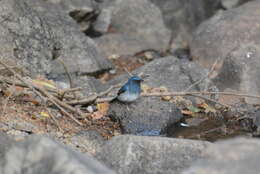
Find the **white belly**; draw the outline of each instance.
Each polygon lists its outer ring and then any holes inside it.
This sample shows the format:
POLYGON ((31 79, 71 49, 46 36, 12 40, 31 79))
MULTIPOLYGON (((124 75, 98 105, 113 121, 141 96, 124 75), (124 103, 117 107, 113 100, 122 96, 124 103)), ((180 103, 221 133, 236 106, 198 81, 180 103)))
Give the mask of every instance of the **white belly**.
POLYGON ((116 98, 120 101, 125 102, 132 102, 136 100, 139 96, 138 94, 131 94, 127 93, 123 93, 121 94, 116 98))

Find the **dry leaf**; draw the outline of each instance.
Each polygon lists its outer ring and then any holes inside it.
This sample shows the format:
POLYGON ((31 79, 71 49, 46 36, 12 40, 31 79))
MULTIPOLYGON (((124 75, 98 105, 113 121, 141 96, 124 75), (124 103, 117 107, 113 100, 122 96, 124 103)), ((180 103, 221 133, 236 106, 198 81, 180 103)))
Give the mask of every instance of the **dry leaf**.
POLYGON ((25 88, 17 86, 9 86, 11 87, 7 88, 8 89, 3 91, 3 92, 6 97, 9 97, 11 95, 15 96, 19 96, 26 93, 26 92, 25 88))
POLYGON ((107 102, 103 102, 105 103, 98 103, 97 106, 98 111, 95 112, 91 114, 91 116, 93 119, 94 120, 100 119, 106 115, 109 109, 109 103, 107 102))
POLYGON ((203 103, 201 104, 199 104, 198 107, 203 108, 205 113, 216 113, 216 109, 211 106, 207 105, 209 104, 203 103))
POLYGON ((150 87, 146 84, 141 84, 141 88, 144 93, 150 93, 152 88, 150 87))
POLYGON ((191 105, 192 106, 188 106, 187 109, 192 112, 195 113, 201 112, 201 109, 200 109, 196 107, 191 105))
POLYGON ((167 101, 169 101, 173 98, 170 96, 162 96, 162 100, 167 101))
POLYGON ((91 113, 91 118, 92 116, 93 120, 97 120, 103 118, 101 117, 105 116, 102 112, 98 111, 94 112, 92 115, 91 113))
POLYGON ((190 115, 190 116, 194 113, 192 111, 186 110, 181 110, 181 113, 186 115, 190 115))
POLYGON ((103 115, 106 115, 109 109, 109 103, 107 102, 103 102, 105 103, 99 103, 97 104, 97 108, 99 112, 103 113, 103 115))
POLYGON ((158 88, 152 88, 151 92, 156 92, 154 93, 159 92, 168 92, 168 91, 167 87, 162 86, 158 88))
POLYGON ((21 97, 21 100, 26 102, 30 102, 35 105, 39 105, 40 103, 41 102, 37 100, 30 94, 26 95, 25 95, 21 97))
POLYGON ((116 59, 120 58, 120 56, 116 54, 113 54, 109 56, 108 55, 108 59, 112 60, 116 60, 116 59))
POLYGON ((40 114, 41 116, 47 118, 51 116, 46 112, 40 112, 40 114))

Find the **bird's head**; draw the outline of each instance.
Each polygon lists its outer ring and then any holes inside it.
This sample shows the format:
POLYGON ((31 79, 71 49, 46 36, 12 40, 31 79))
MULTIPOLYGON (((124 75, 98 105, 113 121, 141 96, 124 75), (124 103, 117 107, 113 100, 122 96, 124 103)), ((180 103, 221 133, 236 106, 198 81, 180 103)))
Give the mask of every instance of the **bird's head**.
POLYGON ((143 81, 144 80, 137 76, 133 76, 128 80, 130 81, 139 82, 139 83, 143 81))

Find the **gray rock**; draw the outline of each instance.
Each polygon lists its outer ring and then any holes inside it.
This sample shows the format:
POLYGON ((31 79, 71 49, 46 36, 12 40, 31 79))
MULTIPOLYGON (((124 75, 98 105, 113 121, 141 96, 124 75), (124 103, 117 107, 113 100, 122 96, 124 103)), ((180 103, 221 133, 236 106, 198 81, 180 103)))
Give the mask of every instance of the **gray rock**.
POLYGON ((91 24, 91 20, 90 19, 92 15, 98 12, 97 6, 94 0, 47 0, 47 1, 57 5, 60 6, 63 11, 64 11, 74 19, 79 25, 82 32, 86 32, 89 28, 91 24))
POLYGON ((33 75, 39 74, 51 76, 57 76, 65 73, 63 66, 59 63, 52 60, 56 58, 60 57, 68 68, 69 72, 81 74, 88 74, 97 73, 111 68, 111 63, 103 57, 93 41, 82 33, 80 31, 75 21, 74 21, 58 6, 54 4, 42 1, 24 0, 2 0, 0 8, 0 19, 1 23, 0 28, 0 56, 4 58, 16 60, 33 75))
MULTIPOLYGON (((93 77, 89 76, 79 76, 75 74, 70 74, 72 81, 72 87, 79 87, 83 90, 79 90, 81 91, 77 92, 77 96, 80 98, 93 95, 94 93, 98 93, 105 90, 106 89, 106 85, 104 84, 99 80, 93 77)), ((56 81, 54 82, 58 85, 56 86, 61 89, 70 88, 70 82, 68 78, 68 76, 62 75, 58 75, 60 76, 51 77, 51 80, 56 81)))
POLYGON ((238 47, 248 43, 255 43, 255 45, 259 45, 260 31, 260 25, 259 27, 260 20, 259 15, 260 1, 256 0, 247 3, 237 8, 231 9, 224 12, 219 13, 210 19, 202 23, 196 30, 193 34, 193 38, 190 44, 190 48, 193 59, 197 61, 201 64, 207 67, 211 67, 214 62, 218 59, 223 59, 235 49, 239 48, 238 47))
POLYGON ((93 24, 93 28, 95 31, 100 33, 103 34, 107 33, 109 29, 109 27, 111 24, 111 19, 112 13, 111 15, 112 11, 108 9, 106 9, 105 8, 101 10, 101 12, 94 23, 93 24))
POLYGON ((94 1, 92 0, 45 0, 54 4, 57 4, 62 7, 62 9, 66 11, 68 13, 74 12, 78 11, 77 15, 78 15, 76 19, 78 19, 78 20, 94 10, 94 1))
POLYGON ((260 168, 259 164, 260 160, 259 158, 260 154, 259 150, 260 146, 260 140, 256 139, 236 138, 237 139, 228 140, 216 143, 205 150, 205 159, 199 161, 194 164, 188 169, 181 174, 195 174, 200 173, 221 174, 255 174, 259 172, 260 168))
MULTIPOLYGON (((255 43, 244 43, 231 51, 223 61, 223 66, 219 69, 218 74, 215 78, 214 81, 217 87, 222 91, 227 89, 231 89, 237 91, 241 91, 244 93, 255 95, 260 95, 260 76, 259 78, 260 70, 260 41, 259 44, 255 43)), ((256 98, 245 98, 245 102, 252 104, 259 104, 260 100, 256 98)), ((260 31, 259 34, 260 37, 260 31)))
MULTIPOLYGON (((158 97, 143 97, 134 102, 130 104, 123 104, 116 102, 112 102, 110 106, 110 110, 109 115, 113 118, 120 121, 124 133, 128 133, 142 135, 155 135, 164 134, 167 129, 172 126, 182 118, 180 111, 174 104, 169 102, 163 101, 158 97)), ((182 91, 189 87, 192 84, 203 77, 207 72, 207 70, 202 68, 198 65, 194 63, 187 61, 182 61, 173 57, 168 57, 155 60, 147 64, 134 72, 134 74, 142 73, 150 76, 145 79, 144 84, 152 88, 157 88, 162 86, 166 87, 170 91, 182 91)), ((125 74, 109 83, 112 84, 116 84, 128 78, 125 74)), ((196 86, 194 90, 198 90, 203 89, 208 84, 207 80, 196 86)))
POLYGON ((166 49, 170 39, 170 32, 164 25, 161 13, 158 7, 157 7, 148 0, 131 0, 127 1, 123 0, 118 0, 110 2, 106 9, 111 11, 111 26, 114 32, 95 39, 100 48, 104 51, 107 56, 114 54, 123 55, 132 55, 141 51, 149 49, 162 50, 166 49))
POLYGON ((228 9, 236 7, 240 5, 249 1, 252 1, 250 0, 221 0, 221 3, 224 8, 228 9))
POLYGON ((2 158, 5 153, 11 146, 14 142, 14 140, 13 140, 8 136, 4 133, 2 132, 0 132, 0 157, 2 158))
POLYGON ((117 102, 113 102, 109 110, 109 114, 114 120, 119 120, 123 131, 123 133, 141 135, 158 135, 167 133, 167 128, 171 127, 183 117, 179 109, 173 104, 169 102, 161 101, 157 98, 142 98, 135 102, 130 104, 124 104, 117 102))
MULTIPOLYGON (((145 78, 143 83, 150 87, 157 88, 162 86, 166 87, 170 91, 182 91, 189 87, 189 86, 203 77, 208 73, 208 70, 204 68, 196 63, 184 60, 184 61, 180 60, 172 56, 160 58, 153 61, 132 72, 132 73, 137 75, 141 73, 148 76, 145 78)), ((110 82, 110 84, 115 84, 126 80, 126 79, 130 77, 126 75, 122 75, 110 82)), ((194 87, 194 90, 202 90, 209 85, 209 81, 205 80, 205 81, 194 87)))
POLYGON ((173 0, 149 0, 158 6, 161 9, 165 24, 172 30, 173 40, 173 46, 174 48, 179 47, 183 47, 183 43, 187 43, 191 38, 191 34, 198 25, 206 19, 213 15, 220 5, 220 0, 199 0, 193 1, 173 0))
POLYGON ((88 153, 93 155, 98 151, 100 151, 100 149, 103 144, 105 140, 98 132, 89 130, 90 131, 83 131, 78 133, 72 137, 71 138, 70 143, 73 148, 78 149, 83 152, 88 152, 88 153))
POLYGON ((260 111, 259 110, 257 111, 251 115, 251 117, 253 121, 253 127, 255 130, 254 135, 259 137, 260 135, 260 111))
POLYGON ((130 136, 123 135, 115 137, 111 141, 110 139, 98 154, 97 153, 97 158, 101 160, 108 165, 118 172, 118 174, 177 174, 181 172, 185 168, 189 167, 192 162, 199 159, 203 158, 202 151, 211 144, 207 142, 179 139, 156 137, 130 136))
POLYGON ((24 173, 29 174, 36 174, 34 173, 43 174, 47 173, 52 174, 69 174, 73 173, 82 174, 101 174, 105 173, 114 174, 114 172, 107 168, 91 157, 87 155, 82 155, 63 146, 50 139, 45 137, 35 136, 31 136, 25 141, 15 144, 8 149, 0 160, 0 167, 3 174, 20 174, 24 173))

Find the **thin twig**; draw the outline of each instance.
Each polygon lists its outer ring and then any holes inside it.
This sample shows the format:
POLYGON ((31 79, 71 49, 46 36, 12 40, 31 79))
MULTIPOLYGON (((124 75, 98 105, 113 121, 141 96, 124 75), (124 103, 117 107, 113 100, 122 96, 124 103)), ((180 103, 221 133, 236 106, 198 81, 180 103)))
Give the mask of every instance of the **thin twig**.
POLYGON ((2 61, 0 59, 0 64, 10 71, 10 72, 14 74, 15 77, 28 86, 28 88, 29 88, 34 92, 45 102, 46 102, 46 98, 39 92, 36 90, 35 89, 33 86, 24 79, 17 73, 6 64, 2 61))
POLYGON ((47 107, 46 109, 47 111, 50 116, 50 117, 54 122, 58 128, 60 132, 64 132, 64 131, 60 126, 56 118, 55 119, 55 115, 54 117, 51 112, 47 107))
MULTIPOLYGON (((7 77, 0 76, 0 83, 6 83, 10 85, 15 84, 17 86, 29 88, 29 86, 23 82, 15 80, 10 80, 10 78, 5 78, 7 77)), ((45 89, 49 92, 55 93, 59 94, 59 91, 55 89, 47 87, 44 87, 44 89, 45 89)))
POLYGON ((83 89, 79 87, 76 88, 73 88, 63 89, 59 92, 62 93, 68 93, 73 92, 80 91, 83 89))
POLYGON ((260 96, 256 95, 246 94, 241 94, 230 92, 213 92, 203 91, 199 91, 197 92, 171 92, 155 93, 144 93, 141 95, 145 97, 154 96, 177 96, 194 95, 198 94, 205 95, 210 95, 214 94, 225 95, 240 96, 243 97, 256 98, 260 99, 260 96))
MULTIPOLYGON (((112 91, 112 90, 121 86, 122 84, 120 83, 109 87, 108 89, 104 91, 99 93, 100 94, 94 94, 85 98, 80 100, 69 101, 65 102, 70 105, 85 105, 93 103, 96 101, 96 103, 100 103, 98 102, 102 100, 104 103, 104 100, 100 99, 98 99, 98 98, 106 95, 112 91)), ((110 101, 112 100, 107 100, 110 101)))
POLYGON ((192 96, 204 99, 205 100, 218 104, 228 108, 232 107, 230 105, 224 104, 213 99, 200 95, 193 94, 190 96, 192 96))
MULTIPOLYGON (((65 103, 63 103, 60 101, 55 97, 50 94, 44 89, 38 86, 36 86, 27 81, 17 73, 13 70, 9 68, 9 66, 5 64, 5 63, 0 60, 0 64, 13 73, 15 77, 25 84, 34 92, 45 102, 48 100, 51 102, 66 115, 76 122, 77 124, 82 125, 82 123, 80 122, 70 114, 63 108, 64 106, 67 106, 67 109, 71 109, 69 110, 79 113, 73 109, 68 105, 65 103), (62 103, 62 107, 60 106, 62 103), (46 97, 42 96, 45 95, 46 97), (47 100, 46 98, 47 96, 47 100)), ((81 115, 80 113, 79 115, 81 115)))
POLYGON ((116 96, 112 97, 100 98, 98 98, 96 99, 96 103, 100 103, 109 102, 113 101, 116 97, 116 96))
POLYGON ((12 84, 11 90, 12 89, 10 93, 4 101, 3 103, 3 107, 2 116, 6 115, 5 114, 7 105, 9 100, 12 96, 14 94, 14 90, 15 84, 12 84))
POLYGON ((122 68, 127 72, 127 73, 130 77, 134 75, 125 67, 122 68))
POLYGON ((56 60, 62 65, 69 80, 70 86, 70 88, 73 88, 74 86, 71 76, 66 65, 63 60, 59 59, 56 60))
POLYGON ((207 74, 197 81, 190 86, 186 89, 183 91, 185 92, 189 91, 191 89, 202 82, 209 77, 212 72, 214 72, 216 66, 219 60, 220 59, 217 59, 212 66, 210 70, 207 74))
MULTIPOLYGON (((59 91, 59 97, 61 101, 62 101, 66 94, 67 93, 74 92, 82 90, 82 88, 70 88, 68 89, 67 89, 59 91)), ((74 98, 76 98, 75 93, 74 94, 74 98)))

